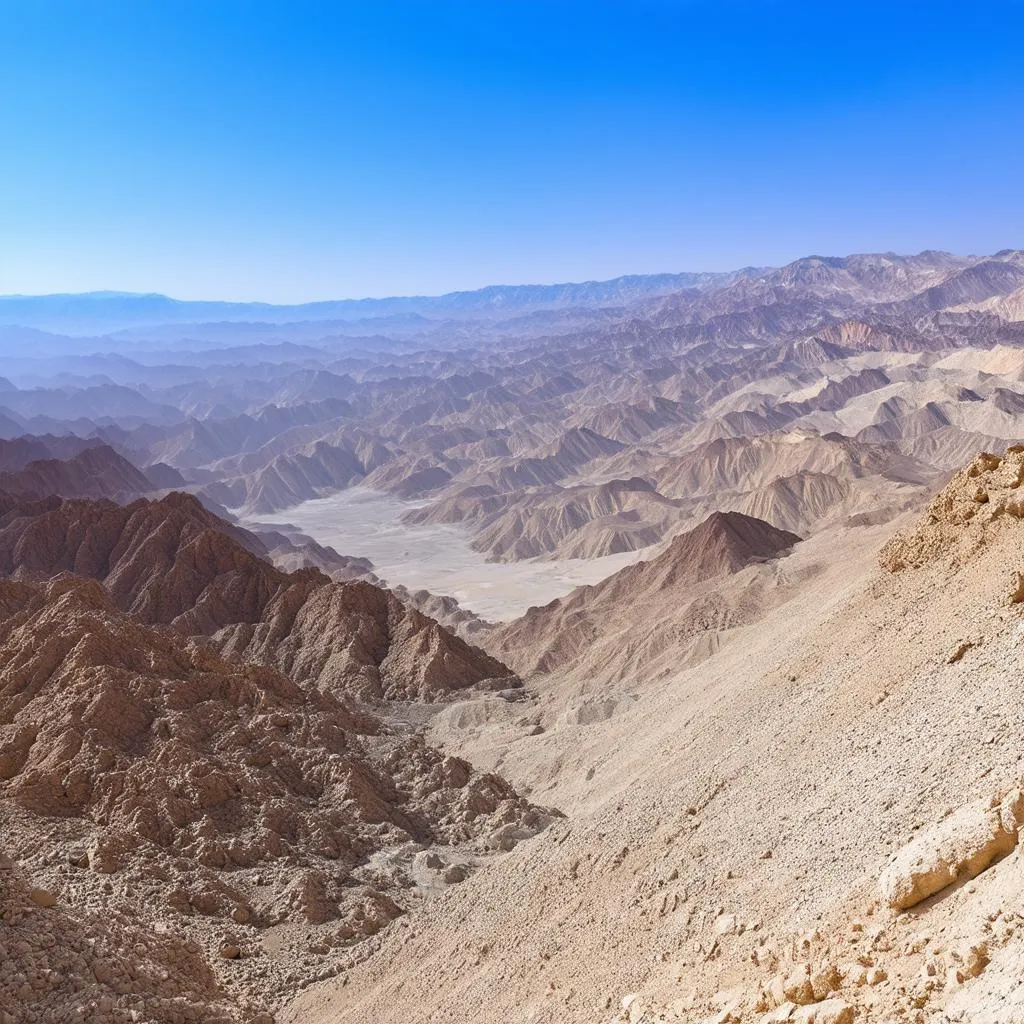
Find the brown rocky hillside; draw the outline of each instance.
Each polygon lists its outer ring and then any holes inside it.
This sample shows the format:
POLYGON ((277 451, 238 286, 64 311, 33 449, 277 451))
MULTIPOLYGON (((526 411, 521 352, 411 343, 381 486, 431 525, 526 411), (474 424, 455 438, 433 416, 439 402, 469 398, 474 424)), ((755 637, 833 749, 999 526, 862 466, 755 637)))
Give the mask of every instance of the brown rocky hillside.
POLYGON ((23 504, 7 498, 7 512, 0 520, 0 573, 31 578, 71 572, 101 581, 118 607, 140 623, 169 626, 187 636, 206 636, 229 653, 287 671, 301 681, 348 690, 364 698, 434 696, 480 683, 507 687, 518 685, 504 665, 468 644, 386 591, 361 581, 335 583, 314 568, 285 574, 242 545, 254 540, 220 520, 189 495, 173 493, 158 501, 140 500, 123 507, 112 503, 52 500, 23 504))
POLYGON ((26 1004, 18 986, 29 985, 47 1021, 80 1019, 66 1000, 94 1000, 98 1021, 133 1021, 252 1021, 297 985, 357 960, 381 928, 429 895, 459 883, 490 858, 544 828, 556 813, 534 808, 505 781, 427 745, 414 722, 392 712, 389 700, 434 700, 474 684, 493 689, 520 685, 506 667, 369 583, 333 583, 315 570, 283 574, 247 550, 192 498, 176 495, 123 507, 106 502, 5 500, 0 533, 6 579, 0 579, 0 808, 5 817, 3 851, 20 866, 0 892, 0 916, 13 930, 0 978, 0 1006, 26 1004), (57 961, 92 971, 78 985, 51 973, 57 961), (353 699, 372 699, 376 711, 357 710, 353 699))

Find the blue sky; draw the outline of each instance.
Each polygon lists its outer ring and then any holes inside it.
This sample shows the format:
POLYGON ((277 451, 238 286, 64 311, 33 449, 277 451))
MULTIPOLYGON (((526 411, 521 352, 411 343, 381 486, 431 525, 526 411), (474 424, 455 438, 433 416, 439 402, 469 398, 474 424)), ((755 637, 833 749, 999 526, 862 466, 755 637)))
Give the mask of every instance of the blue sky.
POLYGON ((0 0, 0 293, 97 290, 160 291, 180 297, 286 301, 443 291, 499 283, 581 280, 634 273, 776 264, 810 253, 941 248, 973 253, 1024 245, 1024 60, 1024 1, 831 3, 672 0, 365 3, 240 0, 0 0))

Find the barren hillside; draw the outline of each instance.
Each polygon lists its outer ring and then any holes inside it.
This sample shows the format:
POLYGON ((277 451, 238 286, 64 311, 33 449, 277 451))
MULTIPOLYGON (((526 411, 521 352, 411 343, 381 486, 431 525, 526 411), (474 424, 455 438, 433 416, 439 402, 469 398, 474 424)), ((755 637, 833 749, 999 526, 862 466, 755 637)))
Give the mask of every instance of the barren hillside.
MULTIPOLYGON (((549 799, 578 808, 576 813, 388 936, 373 960, 353 970, 343 991, 324 985, 298 1000, 286 1020, 318 1021, 471 1019, 540 1021, 1013 1020, 1024 1011, 1016 984, 1024 951, 1016 909, 1023 882, 1015 835, 1023 814, 1017 709, 1022 697, 1021 538, 1016 506, 1024 464, 1020 451, 981 459, 956 477, 920 520, 883 545, 892 528, 834 528, 797 546, 785 561, 804 584, 700 667, 675 672, 602 721, 553 722, 554 704, 543 709, 549 733, 515 737, 502 753, 549 799)), ((447 740, 459 743, 450 715, 447 740)))
POLYGON ((45 1020, 65 1020, 66 999, 99 998, 109 1019, 245 1020, 311 979, 335 974, 345 957, 359 959, 361 943, 428 894, 460 882, 487 859, 546 826, 555 814, 534 808, 505 781, 429 747, 393 701, 443 700, 456 690, 479 685, 514 699, 519 682, 506 667, 370 583, 333 583, 313 569, 287 576, 244 548, 193 499, 176 494, 157 502, 10 502, 3 521, 4 581, 0 586, 0 800, 8 819, 3 851, 21 866, 3 895, 5 920, 16 930, 0 992, 24 1008, 18 976, 29 977, 45 1020), (78 964, 87 934, 105 959, 87 958, 99 988, 67 983, 39 966, 55 925, 25 918, 25 882, 34 912, 66 923, 56 945, 67 964, 78 964), (162 970, 167 984, 125 981, 162 970))

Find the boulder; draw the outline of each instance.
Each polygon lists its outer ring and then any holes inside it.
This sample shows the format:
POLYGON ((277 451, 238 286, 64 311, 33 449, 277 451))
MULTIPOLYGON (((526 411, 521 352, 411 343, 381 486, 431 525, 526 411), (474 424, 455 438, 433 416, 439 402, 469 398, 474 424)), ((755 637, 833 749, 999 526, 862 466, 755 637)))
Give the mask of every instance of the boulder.
POLYGON ((38 906, 45 908, 51 908, 56 906, 57 900, 55 896, 49 891, 41 888, 35 888, 29 891, 29 898, 38 906))
POLYGON ((758 1020, 758 1024, 782 1024, 787 1021, 791 1020, 793 1012, 797 1009, 795 1004, 791 1002, 786 1002, 781 1004, 774 1009, 762 1015, 758 1020))
POLYGON ((1016 847, 1020 823, 1024 822, 1024 794, 1016 790, 1005 796, 967 806, 927 831, 899 850, 880 878, 881 892, 888 904, 897 909, 908 909, 957 881, 974 877, 1016 847))

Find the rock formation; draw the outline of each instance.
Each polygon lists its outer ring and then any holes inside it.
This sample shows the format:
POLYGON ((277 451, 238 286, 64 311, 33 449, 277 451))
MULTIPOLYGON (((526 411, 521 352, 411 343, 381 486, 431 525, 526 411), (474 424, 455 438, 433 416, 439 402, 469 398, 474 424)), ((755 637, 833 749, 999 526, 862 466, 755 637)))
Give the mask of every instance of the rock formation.
MULTIPOLYGON (((0 796, 8 820, 4 847, 43 884, 36 902, 54 917, 13 937, 29 988, 58 1015, 62 999, 98 1000, 106 1019, 128 1021, 140 1005, 152 1020, 240 1020, 240 1008, 272 1005, 301 976, 310 978, 329 949, 336 960, 414 905, 424 894, 414 862, 422 850, 441 866, 427 889, 456 885, 489 857, 544 828, 555 814, 531 806, 503 779, 435 750, 388 711, 387 700, 436 700, 466 686, 519 687, 508 669, 371 583, 333 583, 315 569, 284 574, 238 543, 245 535, 221 522, 188 495, 128 505, 55 499, 27 504, 7 497, 1 529, 5 579, 0 581, 0 796), (56 979, 53 965, 80 963, 84 954, 99 987, 56 979), (263 934, 289 927, 299 943, 270 959, 263 934), (133 941, 140 952, 132 975, 106 963, 133 941), (40 976, 40 942, 60 951, 40 976), (352 699, 377 702, 377 713, 356 709, 352 699), (166 938, 140 938, 138 928, 154 928, 166 938), (54 943, 54 926, 64 919, 66 932, 54 943), (146 980, 155 970, 167 984, 146 980)), ((0 915, 14 927, 24 920, 25 891, 14 885, 0 891, 0 915)), ((19 984, 0 972, 0 991, 25 1005, 19 984)))
POLYGON ((142 500, 123 507, 106 502, 46 501, 27 505, 14 502, 0 523, 0 574, 34 577, 69 572, 101 581, 118 607, 140 623, 169 626, 184 635, 209 637, 220 649, 255 663, 276 666, 305 683, 346 691, 364 698, 430 698, 472 685, 518 686, 507 668, 376 586, 359 581, 335 583, 314 568, 288 574, 276 569, 249 549, 260 542, 220 520, 189 495, 173 493, 157 501, 142 500))
POLYGON ((623 665, 624 654, 631 660, 664 655, 667 634, 677 646, 685 636, 692 640, 719 624, 713 604, 702 600, 705 582, 733 574, 746 566, 782 555, 801 538, 739 512, 715 513, 692 530, 675 537, 661 554, 623 569, 595 586, 579 588, 567 597, 540 608, 531 608, 523 618, 497 630, 486 642, 521 671, 538 670, 549 673, 571 661, 592 667, 599 660, 604 666, 623 665), (646 614, 638 619, 637 608, 645 608, 646 614))

